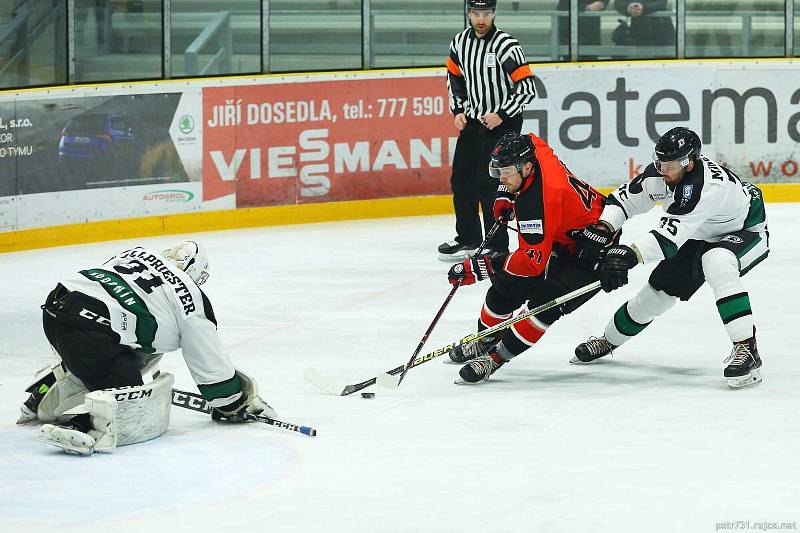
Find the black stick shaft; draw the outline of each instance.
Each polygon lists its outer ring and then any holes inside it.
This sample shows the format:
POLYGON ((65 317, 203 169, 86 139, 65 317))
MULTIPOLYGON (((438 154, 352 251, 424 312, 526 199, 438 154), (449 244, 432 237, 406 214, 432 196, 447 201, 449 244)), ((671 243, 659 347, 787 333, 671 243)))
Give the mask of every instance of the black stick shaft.
MULTIPOLYGON (((427 340, 436 325, 458 289, 461 285, 461 279, 454 285, 421 339, 416 349, 404 367, 398 381, 398 387, 403 380, 413 361, 417 357, 427 340)), ((501 221, 496 221, 476 251, 475 256, 480 254, 501 225, 501 221)))
MULTIPOLYGON (((203 413, 210 413, 212 409, 210 403, 199 394, 177 389, 172 389, 172 405, 203 413)), ((305 426, 300 426, 268 417, 263 415, 248 415, 248 419, 259 422, 304 434, 310 436, 316 436, 317 432, 316 429, 305 426)))
MULTIPOLYGON (((497 325, 478 332, 467 335, 458 341, 439 348, 420 357, 416 357, 411 363, 402 365, 385 372, 390 375, 396 375, 410 368, 418 366, 447 353, 457 345, 476 341, 486 336, 491 335, 516 323, 555 307, 576 298, 600 289, 600 282, 596 281, 583 287, 561 296, 532 309, 528 310, 497 325)), ((377 376, 362 382, 345 386, 341 395, 346 396, 375 384, 377 380, 377 376)))

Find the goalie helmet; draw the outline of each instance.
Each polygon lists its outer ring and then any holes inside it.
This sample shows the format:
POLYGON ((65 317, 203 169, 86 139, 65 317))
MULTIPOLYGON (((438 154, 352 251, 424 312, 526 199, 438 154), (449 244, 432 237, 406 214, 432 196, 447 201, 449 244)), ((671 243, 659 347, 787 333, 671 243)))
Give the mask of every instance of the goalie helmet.
POLYGON ((535 153, 535 148, 529 135, 519 134, 513 132, 509 132, 500 139, 492 151, 489 168, 489 175, 495 178, 499 178, 501 174, 500 169, 505 167, 514 166, 522 176, 525 163, 530 161, 535 164, 536 160, 535 153))
POLYGON ((664 134, 655 145, 655 151, 652 158, 657 162, 680 161, 683 167, 687 166, 689 161, 695 159, 700 155, 702 144, 698 135, 693 131, 684 127, 675 127, 664 134))
POLYGON ((209 262, 207 256, 203 247, 194 241, 181 241, 171 248, 162 252, 163 257, 168 260, 188 275, 198 286, 203 284, 209 278, 209 262))

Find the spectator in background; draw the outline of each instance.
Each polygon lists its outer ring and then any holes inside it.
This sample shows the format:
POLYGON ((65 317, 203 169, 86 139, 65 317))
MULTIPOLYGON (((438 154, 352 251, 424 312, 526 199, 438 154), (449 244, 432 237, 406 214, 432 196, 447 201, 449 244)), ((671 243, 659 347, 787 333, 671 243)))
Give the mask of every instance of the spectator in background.
MULTIPOLYGON (((578 0, 578 38, 579 46, 584 45, 599 45, 601 42, 601 18, 598 16, 581 16, 581 12, 594 12, 604 10, 607 6, 607 2, 603 0, 578 0)), ((564 45, 569 45, 569 38, 570 34, 569 21, 570 0, 558 0, 557 10, 566 12, 567 16, 560 16, 558 25, 559 37, 559 44, 564 45)), ((586 60, 596 59, 596 55, 582 55, 578 58, 586 60)))
POLYGON ((622 21, 612 34, 612 41, 619 45, 674 45, 676 41, 675 29, 671 17, 651 15, 655 12, 667 10, 667 0, 615 0, 615 8, 618 12, 630 17, 629 23, 622 21))

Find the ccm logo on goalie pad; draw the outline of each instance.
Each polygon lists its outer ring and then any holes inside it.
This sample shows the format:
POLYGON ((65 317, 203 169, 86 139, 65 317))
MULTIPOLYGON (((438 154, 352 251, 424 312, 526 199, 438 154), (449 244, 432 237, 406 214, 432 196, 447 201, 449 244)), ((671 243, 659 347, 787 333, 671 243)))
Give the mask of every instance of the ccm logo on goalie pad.
POLYGON ((524 233, 533 234, 543 234, 543 223, 541 219, 536 219, 538 220, 520 221, 518 223, 520 232, 524 233))

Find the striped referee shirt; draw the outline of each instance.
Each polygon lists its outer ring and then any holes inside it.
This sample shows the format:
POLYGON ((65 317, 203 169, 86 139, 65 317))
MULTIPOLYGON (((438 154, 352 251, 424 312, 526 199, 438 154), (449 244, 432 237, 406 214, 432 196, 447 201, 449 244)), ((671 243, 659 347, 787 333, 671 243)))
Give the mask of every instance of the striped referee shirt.
POLYGON ((446 64, 448 73, 447 78, 451 113, 455 115, 464 112, 469 118, 478 119, 488 112, 495 112, 504 120, 521 113, 526 105, 532 101, 535 96, 535 91, 532 72, 525 59, 523 51, 517 40, 507 33, 494 26, 483 38, 478 38, 471 27, 457 34, 450 43, 450 54, 446 64))

